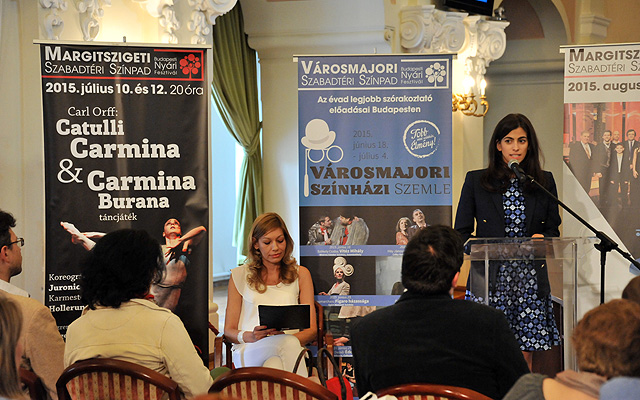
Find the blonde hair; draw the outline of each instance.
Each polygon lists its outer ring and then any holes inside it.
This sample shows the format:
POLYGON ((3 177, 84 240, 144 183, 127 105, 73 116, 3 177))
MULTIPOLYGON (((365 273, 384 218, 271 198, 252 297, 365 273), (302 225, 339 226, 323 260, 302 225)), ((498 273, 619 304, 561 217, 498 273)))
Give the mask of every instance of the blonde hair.
POLYGON ((16 365, 16 348, 20 335, 22 324, 22 315, 17 305, 3 294, 0 294, 0 393, 0 397, 14 398, 22 396, 18 369, 16 365))
POLYGON ((276 213, 265 213, 257 217, 252 226, 248 241, 247 258, 245 262, 249 269, 247 276, 247 282, 250 287, 260 293, 266 292, 266 284, 261 273, 265 268, 262 261, 262 256, 260 250, 254 247, 259 239, 274 229, 281 228, 285 237, 286 246, 280 266, 280 278, 283 283, 290 284, 298 278, 297 263, 294 257, 292 257, 293 247, 293 240, 290 235, 283 219, 276 213))
POLYGON ((617 298, 588 311, 574 329, 572 337, 577 356, 578 366, 581 370, 594 373, 609 378, 620 376, 640 377, 640 305, 631 301, 617 298))

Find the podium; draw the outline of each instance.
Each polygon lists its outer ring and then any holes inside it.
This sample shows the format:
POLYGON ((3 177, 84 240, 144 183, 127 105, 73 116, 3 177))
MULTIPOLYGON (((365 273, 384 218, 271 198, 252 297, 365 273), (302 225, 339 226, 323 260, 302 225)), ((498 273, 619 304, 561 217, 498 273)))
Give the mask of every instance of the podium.
MULTIPOLYGON (((525 237, 509 238, 501 237, 499 238, 473 238, 468 240, 465 246, 470 264, 470 269, 467 287, 480 301, 489 304, 488 294, 493 285, 497 270, 502 265, 510 261, 523 262, 529 262, 534 264, 538 275, 546 274, 554 309, 560 311, 557 320, 562 346, 562 369, 570 369, 577 370, 576 360, 574 350, 570 339, 577 320, 577 271, 578 259, 582 258, 584 254, 592 250, 597 239, 592 237, 580 238, 535 238, 525 237)), ((547 280, 538 278, 539 285, 545 285, 547 280)))

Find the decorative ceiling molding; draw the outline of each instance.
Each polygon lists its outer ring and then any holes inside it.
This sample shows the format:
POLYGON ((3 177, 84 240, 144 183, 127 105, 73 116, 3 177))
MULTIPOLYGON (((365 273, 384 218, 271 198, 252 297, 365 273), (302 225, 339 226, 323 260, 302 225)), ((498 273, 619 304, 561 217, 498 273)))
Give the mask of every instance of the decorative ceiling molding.
POLYGON ((40 7, 47 10, 44 14, 42 25, 46 38, 50 40, 58 40, 64 27, 64 23, 61 17, 61 12, 64 12, 67 8, 67 4, 66 0, 39 0, 40 7))
MULTIPOLYGON (((185 19, 190 18, 186 25, 187 29, 195 34, 190 38, 192 44, 206 44, 212 30, 211 28, 217 17, 226 13, 234 7, 238 0, 187 0, 189 10, 182 16, 177 14, 174 0, 131 0, 145 9, 152 17, 157 19, 159 25, 163 31, 161 39, 163 43, 177 44, 179 40, 177 33, 181 26, 185 24, 185 19)), ((78 16, 84 41, 94 41, 100 31, 100 25, 103 24, 104 7, 111 6, 111 0, 73 0, 78 16)), ((64 25, 61 13, 67 10, 67 0, 39 0, 40 8, 44 10, 42 24, 46 38, 52 40, 60 39, 64 25)))
POLYGON ((186 27, 195 34, 191 38, 191 44, 203 44, 207 43, 207 38, 211 32, 211 25, 215 24, 215 20, 218 16, 222 15, 231 10, 238 0, 188 0, 188 4, 192 7, 191 18, 186 27))
POLYGON ((404 7, 400 12, 400 38, 403 52, 416 53, 429 53, 456 52, 463 46, 465 39, 465 26, 463 21, 467 14, 458 12, 448 12, 435 9, 434 5, 404 7))
POLYGON ((174 6, 174 0, 132 0, 135 2, 139 3, 141 7, 145 8, 149 14, 151 16, 158 19, 158 24, 162 27, 164 31, 162 35, 161 42, 166 43, 177 44, 179 40, 175 32, 180 28, 181 24, 178 20, 174 6))
POLYGON ((104 6, 111 6, 111 0, 74 0, 77 9, 79 13, 79 19, 84 41, 93 41, 99 33, 101 20, 104 15, 104 6))

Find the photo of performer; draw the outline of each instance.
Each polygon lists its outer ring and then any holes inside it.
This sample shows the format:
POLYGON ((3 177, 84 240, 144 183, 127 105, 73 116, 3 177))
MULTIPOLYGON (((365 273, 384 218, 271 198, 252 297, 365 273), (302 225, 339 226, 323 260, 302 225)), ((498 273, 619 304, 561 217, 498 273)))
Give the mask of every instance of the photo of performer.
POLYGON ((340 224, 335 227, 330 237, 332 244, 341 245, 366 245, 369 237, 369 228, 363 219, 353 215, 340 215, 339 220, 340 224))
POLYGON ((612 145, 611 139, 612 135, 610 130, 605 130, 602 135, 602 142, 598 143, 595 148, 597 170, 596 175, 599 181, 598 187, 599 189, 599 203, 600 207, 609 207, 608 200, 611 198, 609 193, 610 189, 609 168, 612 155, 615 145, 612 145))
POLYGON ((318 295, 350 295, 350 285, 344 280, 344 276, 351 276, 354 271, 353 266, 347 263, 345 257, 336 257, 334 260, 333 271, 336 281, 329 291, 330 292, 319 292, 318 295))
POLYGON ((330 237, 333 230, 333 222, 330 217, 325 215, 320 217, 311 227, 308 232, 308 240, 307 245, 328 245, 332 244, 330 237))
POLYGON ((623 143, 619 143, 615 145, 615 150, 612 156, 608 173, 609 183, 611 189, 608 193, 608 195, 615 196, 615 200, 610 198, 606 201, 612 205, 616 205, 620 208, 629 206, 629 198, 628 194, 631 175, 630 165, 628 159, 625 154, 625 149, 623 143))
POLYGON ((411 220, 407 217, 401 217, 398 221, 396 225, 396 245, 406 245, 409 239, 408 234, 408 230, 411 224, 411 220))
POLYGON ((412 218, 414 223, 408 230, 408 239, 410 240, 419 230, 424 228, 428 226, 423 211, 420 209, 415 209, 412 214, 412 218))
MULTIPOLYGON (((161 281, 152 285, 151 292, 157 305, 174 311, 179 301, 182 289, 187 277, 187 268, 190 263, 188 257, 194 247, 198 245, 206 232, 206 228, 202 226, 197 227, 182 235, 181 225, 177 219, 171 218, 164 223, 163 234, 165 241, 162 247, 166 265, 166 271, 161 281)), ((94 240, 102 237, 106 234, 102 232, 81 232, 70 222, 60 222, 61 226, 70 234, 74 244, 80 244, 87 250, 91 250, 95 244, 94 240)))
MULTIPOLYGON (((557 204, 530 182, 521 183, 508 166, 509 160, 517 160, 524 171, 557 197, 556 185, 552 173, 542 170, 540 162, 541 153, 535 130, 527 117, 521 114, 508 114, 494 128, 488 151, 489 166, 485 169, 468 172, 462 189, 455 222, 455 229, 461 233, 465 241, 471 237, 475 230, 475 237, 559 237, 560 218, 557 204)), ((490 281, 489 304, 505 313, 527 362, 531 368, 532 351, 546 350, 559 343, 559 334, 553 315, 548 276, 542 263, 510 260, 492 264, 489 269, 490 281)), ((480 300, 468 289, 466 298, 476 301, 480 300)))
POLYGON ((637 139, 635 129, 628 129, 626 133, 626 140, 624 143, 624 155, 628 168, 631 173, 629 177, 629 200, 632 206, 637 207, 640 200, 640 182, 633 172, 633 161, 635 156, 639 150, 640 147, 640 143, 637 139))
POLYGON ((589 194, 595 165, 593 156, 594 150, 593 144, 591 142, 591 133, 588 131, 583 131, 580 136, 580 141, 573 142, 569 146, 569 166, 578 181, 585 191, 589 194))

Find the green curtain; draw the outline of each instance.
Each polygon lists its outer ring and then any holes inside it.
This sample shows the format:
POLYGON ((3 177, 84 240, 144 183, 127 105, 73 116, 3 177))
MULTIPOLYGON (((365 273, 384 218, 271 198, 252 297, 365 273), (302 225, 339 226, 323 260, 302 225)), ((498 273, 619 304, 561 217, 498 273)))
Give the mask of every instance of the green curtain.
POLYGON ((262 160, 260 138, 262 124, 259 118, 256 55, 255 51, 248 46, 247 38, 244 32, 242 12, 239 1, 234 8, 226 14, 218 17, 213 28, 213 97, 225 124, 234 138, 245 149, 240 176, 239 192, 237 198, 234 228, 234 245, 238 247, 238 259, 246 254, 247 237, 254 219, 263 212, 262 179, 262 160))

